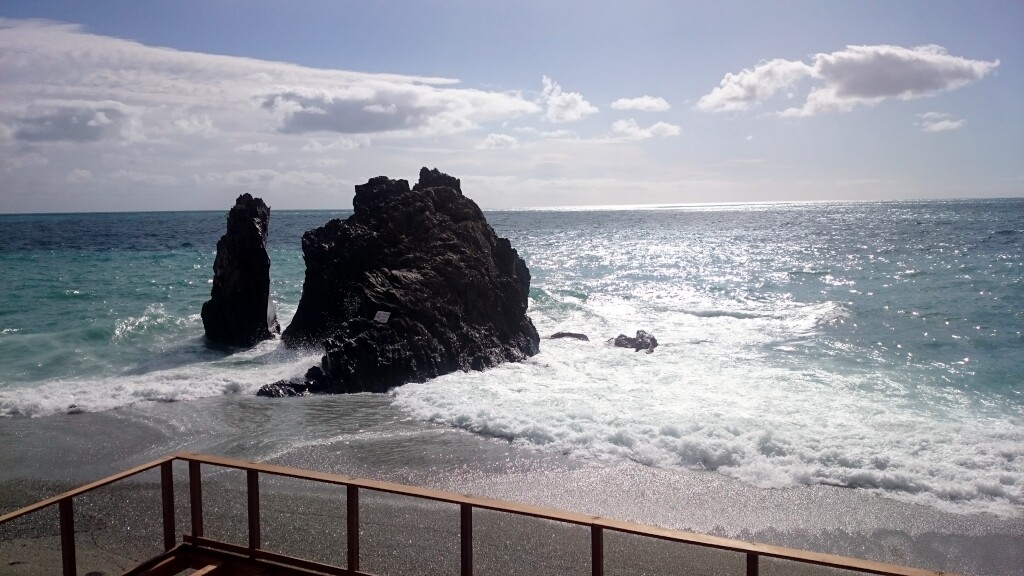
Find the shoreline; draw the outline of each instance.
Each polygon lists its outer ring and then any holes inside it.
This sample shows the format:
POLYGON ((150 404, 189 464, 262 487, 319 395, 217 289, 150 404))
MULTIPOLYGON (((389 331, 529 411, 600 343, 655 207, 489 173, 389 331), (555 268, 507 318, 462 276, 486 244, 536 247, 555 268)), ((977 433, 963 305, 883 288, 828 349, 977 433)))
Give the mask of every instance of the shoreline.
MULTIPOLYGON (((459 511, 455 505, 371 493, 361 499, 360 567, 369 573, 390 574, 457 573, 459 564, 459 511)), ((474 512, 474 568, 477 573, 556 575, 588 572, 590 533, 586 528, 479 509, 474 512)), ((159 495, 158 484, 142 482, 119 486, 104 493, 76 512, 76 520, 87 527, 76 538, 79 573, 96 576, 120 573, 160 552, 161 532, 159 514, 153 514, 159 495)), ((263 549, 339 566, 346 565, 345 497, 340 489, 337 494, 298 494, 261 488, 263 549)), ((744 554, 609 532, 605 534, 605 572, 609 574, 671 574, 712 575, 743 572, 744 554)), ((0 556, 7 560, 0 568, 0 575, 35 576, 60 572, 59 537, 53 524, 34 522, 11 537, 12 530, 0 529, 0 556)), ((207 537, 242 545, 246 542, 245 494, 237 485, 204 481, 204 506, 207 537)), ((788 575, 821 574, 812 566, 765 558, 763 568, 770 572, 772 564, 784 566, 788 575)), ((177 500, 178 534, 188 523, 187 497, 177 500)), ((175 492, 187 491, 186 483, 180 482, 175 492)))
MULTIPOLYGON (((983 514, 957 514, 856 490, 819 485, 772 489, 757 488, 714 472, 660 469, 631 462, 583 461, 416 420, 391 406, 389 397, 365 395, 291 402, 230 396, 185 403, 140 406, 121 410, 37 419, 0 419, 0 436, 12 439, 0 449, 5 471, 0 469, 0 504, 5 512, 131 466, 182 449, 414 485, 744 540, 966 574, 1015 575, 1024 563, 1024 519, 983 514)), ((336 499, 308 488, 268 482, 266 509, 285 517, 302 503, 317 511, 336 499)), ((402 520, 424 508, 422 503, 385 507, 380 520, 386 534, 400 534, 402 520)), ((244 495, 217 506, 242 519, 237 528, 244 529, 244 495)), ((295 534, 337 534, 345 526, 323 521, 313 530, 295 528, 295 534)), ((530 538, 537 530, 522 527, 503 537, 506 543, 530 538)), ((46 547, 45 540, 16 539, 17 545, 46 547)), ((217 490, 227 493, 244 488, 244 478, 217 490)), ((15 566, 0 566, 0 574, 30 574, 15 566)), ((653 552, 636 556, 636 562, 672 553, 653 552)), ((422 537, 410 531, 402 542, 418 542, 422 537)), ((384 554, 395 566, 407 566, 409 562, 384 554)), ((214 474, 209 485, 223 484, 226 479, 214 474)), ((450 521, 437 516, 426 527, 450 521)), ((213 497, 204 500, 208 510, 214 510, 213 497)))
MULTIPOLYGON (((369 492, 360 501, 362 569, 383 574, 458 573, 458 507, 453 505, 369 492)), ((160 552, 162 537, 159 510, 159 484, 149 478, 114 485, 76 503, 79 574, 117 574, 160 552)), ((1016 574, 1020 565, 1019 534, 980 534, 968 537, 936 533, 909 534, 889 529, 860 534, 839 529, 802 537, 847 549, 843 555, 965 574, 1016 574), (908 561, 905 549, 942 554, 930 564, 908 561), (977 556, 960 555, 970 549, 977 556)), ((589 562, 589 532, 585 528, 484 510, 474 511, 474 562, 478 573, 528 574, 585 573, 589 562)), ((344 489, 334 487, 305 493, 298 489, 303 482, 286 478, 261 484, 263 548, 344 567, 346 554, 344 489)), ((606 574, 656 573, 717 574, 742 572, 744 555, 608 532, 606 536, 606 574)), ((59 572, 59 539, 54 522, 43 515, 21 519, 0 529, 0 575, 33 576, 59 572)), ((206 536, 239 544, 247 542, 244 476, 234 471, 203 480, 206 536), (228 473, 238 477, 228 482, 228 473)), ((176 504, 178 536, 188 524, 188 493, 184 466, 176 467, 176 504)), ((739 539, 788 546, 801 535, 792 530, 758 529, 739 539)), ((815 567, 767 559, 764 568, 784 565, 786 574, 822 574, 815 567)), ((22 491, 58 489, 58 484, 24 482, 22 491)), ((20 483, 1 483, 4 507, 20 483)))

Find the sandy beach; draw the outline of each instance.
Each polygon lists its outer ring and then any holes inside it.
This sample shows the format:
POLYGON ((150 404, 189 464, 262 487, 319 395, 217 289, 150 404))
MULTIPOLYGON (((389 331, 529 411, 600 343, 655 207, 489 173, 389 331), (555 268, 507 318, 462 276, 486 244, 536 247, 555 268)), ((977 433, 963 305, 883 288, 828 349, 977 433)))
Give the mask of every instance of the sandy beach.
MULTIPOLYGON (((361 504, 361 568, 367 572, 382 574, 456 574, 459 566, 458 511, 454 505, 421 502, 401 497, 368 495, 361 504)), ((476 574, 589 574, 589 532, 583 528, 488 511, 474 513, 475 544, 474 565, 476 574)), ((145 483, 110 490, 92 499, 77 516, 84 532, 78 539, 79 574, 118 574, 157 552, 161 537, 158 512, 151 503, 159 498, 157 486, 145 483), (127 502, 141 503, 137 509, 127 502)), ((343 566, 346 558, 345 499, 343 494, 298 495, 287 489, 266 493, 262 516, 264 549, 343 566)), ((606 542, 606 568, 608 574, 731 574, 742 568, 743 556, 609 533, 606 542)), ((17 529, 4 529, 0 556, 6 559, 0 573, 15 576, 33 576, 60 572, 59 537, 51 521, 21 522, 17 529)), ((207 484, 207 537, 238 543, 246 542, 244 494, 231 485, 215 482, 207 484)), ((188 525, 184 506, 179 506, 178 528, 188 525)))
MULTIPOLYGON (((458 511, 455 506, 386 495, 366 495, 361 502, 361 560, 364 571, 380 574, 453 574, 458 572, 458 511)), ((143 480, 108 489, 84 499, 77 511, 79 574, 117 574, 160 552, 159 490, 157 485, 143 480)), ((474 515, 475 542, 474 555, 476 574, 589 574, 589 532, 584 528, 478 510, 474 515)), ((309 488, 298 481, 269 482, 263 489, 263 548, 343 566, 346 558, 345 499, 342 491, 315 489, 310 493, 296 493, 309 488)), ((837 530, 819 535, 818 543, 895 561, 907 554, 941 553, 937 558, 952 563, 961 562, 961 573, 1014 574, 1018 567, 1020 534, 989 534, 968 539, 935 533, 913 535, 893 529, 858 535, 837 530), (978 546, 987 546, 987 560, 959 556, 978 546)), ((610 533, 606 537, 606 574, 671 574, 725 575, 743 573, 742 555, 610 533)), ((0 574, 30 576, 60 572, 59 541, 52 512, 4 527, 0 549, 0 574)), ((240 544, 245 542, 245 494, 227 477, 241 473, 227 473, 204 484, 207 536, 240 544)), ((762 568, 766 574, 819 574, 834 573, 787 562, 766 560, 762 568)), ((793 538, 814 538, 798 531, 763 530, 750 533, 751 539, 791 542, 793 538)), ((178 488, 178 530, 187 526, 187 491, 182 483, 178 488)), ((57 487, 21 483, 23 493, 57 487)), ((16 494, 18 484, 6 483, 4 494, 16 494)))
MULTIPOLYGON (((763 490, 715 473, 663 469, 627 462, 594 462, 554 455, 461 431, 408 420, 391 408, 386 397, 367 396, 286 402, 234 397, 53 418, 0 420, 0 435, 18 442, 31 435, 38 452, 0 448, 3 461, 12 464, 0 472, 0 510, 5 512, 180 448, 453 491, 722 536, 967 574, 1013 576, 1024 563, 1024 523, 1020 518, 957 514, 877 496, 866 491, 820 486, 763 490), (275 450, 272 435, 282 433, 275 420, 294 412, 332 414, 337 426, 363 430, 354 436, 335 436, 283 451, 275 450), (190 434, 166 428, 164 422, 180 422, 185 411, 216 419, 235 413, 233 433, 190 434), (270 406, 275 401, 273 419, 246 427, 240 414, 253 415, 270 406)), ((455 573, 458 563, 456 507, 368 493, 361 500, 363 568, 380 574, 455 573)), ((151 471, 136 481, 107 488, 76 503, 80 573, 114 574, 160 551, 158 478, 151 471)), ((580 574, 588 572, 588 533, 584 529, 478 511, 474 517, 476 574, 580 574)), ((267 479, 261 484, 265 548, 343 565, 345 555, 344 492, 298 481, 267 479)), ((608 574, 728 574, 740 568, 742 557, 619 535, 606 536, 608 574)), ((55 509, 5 526, 0 534, 0 575, 52 574, 59 559, 55 509)), ((240 543, 245 543, 244 477, 239 472, 211 470, 203 475, 207 535, 240 543)), ((187 491, 183 484, 177 488, 178 534, 187 527, 187 491)), ((179 464, 175 477, 182 484, 187 471, 179 464)), ((791 567, 777 567, 781 573, 795 573, 791 567)))

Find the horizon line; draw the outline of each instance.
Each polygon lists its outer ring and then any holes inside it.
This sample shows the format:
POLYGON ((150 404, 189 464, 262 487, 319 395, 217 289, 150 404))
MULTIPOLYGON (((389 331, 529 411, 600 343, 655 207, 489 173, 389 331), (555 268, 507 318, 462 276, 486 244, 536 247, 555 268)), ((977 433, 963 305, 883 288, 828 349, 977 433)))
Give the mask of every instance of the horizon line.
MULTIPOLYGON (((1017 196, 967 197, 940 198, 936 197, 889 199, 829 199, 807 200, 778 200, 698 202, 634 204, 577 205, 480 208, 484 212, 546 212, 621 211, 704 209, 715 208, 732 208, 746 206, 817 205, 834 204, 910 203, 921 202, 946 202, 955 203, 979 201, 1024 200, 1024 195, 1017 196)), ((0 216, 85 215, 118 214, 142 214, 209 213, 230 211, 230 207, 223 209, 209 209, 127 210, 70 211, 34 212, 0 212, 0 216)), ((352 206, 345 208, 280 208, 276 212, 353 212, 352 206)))

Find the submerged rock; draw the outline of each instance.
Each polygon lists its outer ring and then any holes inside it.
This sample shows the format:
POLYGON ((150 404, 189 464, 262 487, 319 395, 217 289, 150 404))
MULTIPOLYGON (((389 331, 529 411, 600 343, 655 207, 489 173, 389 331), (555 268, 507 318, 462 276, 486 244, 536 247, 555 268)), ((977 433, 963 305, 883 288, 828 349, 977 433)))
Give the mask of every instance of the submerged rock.
POLYGON ((329 388, 329 384, 320 367, 314 366, 307 371, 304 377, 278 381, 274 383, 262 386, 257 392, 257 396, 270 397, 282 397, 303 396, 323 392, 329 388))
POLYGON ((636 351, 645 350, 648 354, 653 353, 654 349, 658 346, 658 342, 654 336, 642 330, 638 330, 634 339, 623 334, 621 334, 607 342, 617 347, 632 348, 636 351))
POLYGON ((589 337, 584 334, 580 333, 568 332, 557 332, 549 336, 549 339, 574 339, 584 341, 589 341, 589 337))
POLYGON ((497 236, 476 204, 461 193, 460 180, 438 171, 422 168, 419 181, 411 191, 407 181, 378 177, 355 187, 354 214, 344 221, 337 219, 304 234, 302 244, 306 270, 302 296, 293 319, 282 338, 290 346, 323 346, 325 354, 320 364, 328 385, 318 391, 335 392, 382 391, 412 381, 421 381, 457 370, 481 370, 509 361, 522 360, 539 352, 539 336, 527 314, 530 273, 508 240, 497 236))
POLYGON ((274 305, 269 296, 270 276, 270 261, 266 248, 270 209, 262 200, 247 193, 239 196, 227 216, 227 232, 218 240, 211 299, 203 305, 201 314, 207 339, 212 342, 226 345, 249 347, 280 332, 274 305))

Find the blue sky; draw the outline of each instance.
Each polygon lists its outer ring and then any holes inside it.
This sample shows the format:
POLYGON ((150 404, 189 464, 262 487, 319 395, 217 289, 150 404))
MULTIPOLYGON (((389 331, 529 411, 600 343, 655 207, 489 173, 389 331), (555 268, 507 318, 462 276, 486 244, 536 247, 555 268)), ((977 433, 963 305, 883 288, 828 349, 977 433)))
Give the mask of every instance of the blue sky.
POLYGON ((354 185, 376 175, 414 179, 420 166, 436 167, 463 179, 463 190, 485 208, 701 202, 991 197, 1024 196, 1024 2, 444 2, 246 1, 62 2, 6 0, 0 11, 0 212, 223 209, 242 191, 261 196, 274 208, 348 208, 354 185))

